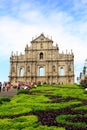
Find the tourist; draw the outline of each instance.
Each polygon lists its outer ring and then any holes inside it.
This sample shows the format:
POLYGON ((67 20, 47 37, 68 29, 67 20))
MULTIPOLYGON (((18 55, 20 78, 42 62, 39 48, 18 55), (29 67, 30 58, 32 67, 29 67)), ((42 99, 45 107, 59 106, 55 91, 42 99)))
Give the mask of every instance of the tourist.
POLYGON ((2 84, 0 81, 0 91, 1 93, 2 84))
POLYGON ((8 91, 11 87, 9 81, 6 86, 7 90, 8 91))
POLYGON ((5 91, 5 81, 3 84, 3 91, 5 91))
POLYGON ((19 80, 18 84, 17 89, 20 90, 21 84, 19 80))

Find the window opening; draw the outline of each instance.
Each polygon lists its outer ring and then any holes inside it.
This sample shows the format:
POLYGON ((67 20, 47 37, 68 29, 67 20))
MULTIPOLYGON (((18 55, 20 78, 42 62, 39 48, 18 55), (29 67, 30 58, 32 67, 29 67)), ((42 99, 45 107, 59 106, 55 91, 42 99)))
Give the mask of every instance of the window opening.
POLYGON ((59 71, 59 75, 62 76, 64 76, 64 68, 62 66, 59 71))
POLYGON ((19 72, 19 76, 23 76, 24 75, 24 71, 23 68, 20 68, 19 72))
POLYGON ((41 51, 40 55, 40 59, 43 59, 43 53, 41 51))
POLYGON ((39 76, 44 76, 44 69, 45 68, 41 67, 39 69, 39 76))

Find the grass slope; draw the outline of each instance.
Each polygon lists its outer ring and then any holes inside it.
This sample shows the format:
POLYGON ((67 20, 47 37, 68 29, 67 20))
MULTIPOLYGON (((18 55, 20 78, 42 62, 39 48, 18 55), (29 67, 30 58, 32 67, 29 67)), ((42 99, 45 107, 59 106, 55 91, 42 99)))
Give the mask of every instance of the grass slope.
POLYGON ((84 129, 85 130, 87 126, 86 122, 87 120, 87 109, 86 105, 87 101, 87 95, 82 87, 74 84, 75 85, 69 85, 71 84, 67 85, 42 85, 35 88, 33 88, 26 93, 28 94, 24 94, 21 89, 19 93, 18 91, 18 95, 15 96, 9 100, 8 98, 6 99, 1 98, 0 101, 1 102, 0 109, 0 129, 3 130, 29 130, 44 130, 42 129, 49 130, 63 130, 68 129, 73 130, 74 128, 77 129, 77 128, 82 130, 84 129), (75 122, 73 121, 77 119, 79 121, 75 122))

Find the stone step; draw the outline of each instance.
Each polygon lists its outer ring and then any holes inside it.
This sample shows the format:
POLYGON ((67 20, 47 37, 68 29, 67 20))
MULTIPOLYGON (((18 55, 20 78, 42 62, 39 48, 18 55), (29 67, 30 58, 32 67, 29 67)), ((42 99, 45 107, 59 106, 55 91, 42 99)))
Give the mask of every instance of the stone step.
POLYGON ((17 94, 17 89, 11 88, 7 91, 7 89, 4 90, 6 91, 1 90, 0 95, 0 97, 6 97, 4 96, 11 98, 17 94))

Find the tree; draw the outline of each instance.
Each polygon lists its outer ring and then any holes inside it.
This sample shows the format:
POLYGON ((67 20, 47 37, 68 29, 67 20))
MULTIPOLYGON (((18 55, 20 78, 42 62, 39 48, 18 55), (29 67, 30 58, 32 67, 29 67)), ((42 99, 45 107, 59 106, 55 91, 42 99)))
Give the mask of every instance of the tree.
POLYGON ((83 78, 85 79, 81 79, 80 85, 84 87, 85 88, 87 88, 87 76, 85 77, 83 78))

